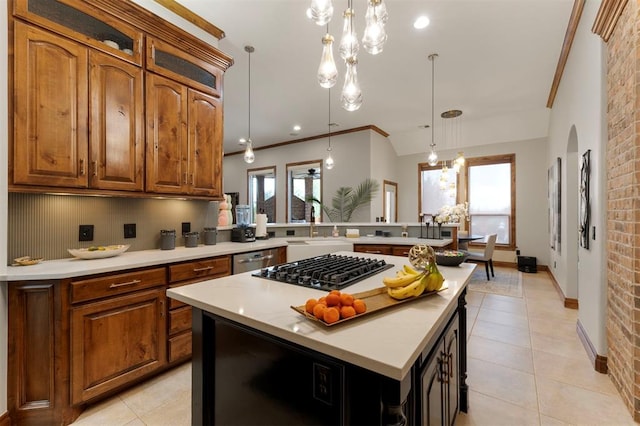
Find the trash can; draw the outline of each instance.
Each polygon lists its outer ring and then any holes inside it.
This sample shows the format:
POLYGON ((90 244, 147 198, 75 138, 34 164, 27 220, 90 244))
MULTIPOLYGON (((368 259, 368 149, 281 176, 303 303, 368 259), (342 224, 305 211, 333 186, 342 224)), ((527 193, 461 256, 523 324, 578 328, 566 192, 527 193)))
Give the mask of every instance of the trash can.
POLYGON ((517 256, 518 262, 518 270, 523 272, 530 273, 537 273, 537 258, 529 256, 517 256))

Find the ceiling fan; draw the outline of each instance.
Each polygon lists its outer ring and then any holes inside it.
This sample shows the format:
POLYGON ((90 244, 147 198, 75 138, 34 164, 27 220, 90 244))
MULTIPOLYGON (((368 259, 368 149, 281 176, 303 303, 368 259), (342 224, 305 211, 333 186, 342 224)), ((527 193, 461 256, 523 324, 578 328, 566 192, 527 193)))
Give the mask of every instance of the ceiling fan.
POLYGON ((311 168, 306 171, 301 170, 294 172, 294 178, 305 179, 303 178, 319 179, 321 175, 319 169, 311 168))

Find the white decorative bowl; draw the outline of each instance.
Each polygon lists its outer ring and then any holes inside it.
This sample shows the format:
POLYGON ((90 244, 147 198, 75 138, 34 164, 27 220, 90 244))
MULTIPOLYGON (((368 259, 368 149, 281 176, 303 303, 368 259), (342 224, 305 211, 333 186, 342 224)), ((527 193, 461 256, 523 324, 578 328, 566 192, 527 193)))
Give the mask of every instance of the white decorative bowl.
POLYGON ((75 249, 68 249, 68 251, 72 256, 83 259, 95 259, 112 257, 117 256, 127 251, 130 245, 109 245, 107 246, 99 246, 87 248, 75 249))

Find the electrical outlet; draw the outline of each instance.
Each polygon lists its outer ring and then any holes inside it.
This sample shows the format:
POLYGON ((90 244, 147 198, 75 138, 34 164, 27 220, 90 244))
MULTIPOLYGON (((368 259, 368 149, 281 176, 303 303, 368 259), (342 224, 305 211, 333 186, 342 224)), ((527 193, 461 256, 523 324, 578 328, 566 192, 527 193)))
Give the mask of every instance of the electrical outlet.
POLYGON ((191 232, 191 223, 189 222, 182 222, 181 226, 182 234, 188 233, 191 232))
POLYGON ((331 406, 333 402, 333 375, 330 367, 314 362, 313 365, 313 397, 331 406))
POLYGON ((79 225, 79 241, 93 241, 94 237, 94 225, 79 225))
POLYGON ((286 236, 294 236, 295 234, 295 230, 286 230, 286 236))
POLYGON ((134 223, 130 224, 124 224, 124 237, 125 239, 130 238, 135 238, 136 236, 136 225, 137 224, 134 223))

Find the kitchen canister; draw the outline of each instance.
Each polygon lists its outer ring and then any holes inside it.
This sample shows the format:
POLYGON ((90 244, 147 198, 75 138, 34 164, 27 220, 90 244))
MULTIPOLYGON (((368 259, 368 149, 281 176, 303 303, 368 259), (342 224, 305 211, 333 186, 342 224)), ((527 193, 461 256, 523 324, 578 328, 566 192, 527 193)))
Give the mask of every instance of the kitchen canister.
POLYGON ((184 233, 185 245, 185 247, 193 248, 198 246, 199 233, 197 232, 186 232, 188 233, 184 233))
POLYGON ((205 227, 204 230, 203 234, 204 244, 207 245, 215 245, 217 241, 217 228, 215 227, 205 227))
POLYGON ((161 250, 171 250, 175 249, 176 231, 174 230, 161 230, 161 240, 160 245, 161 250))

